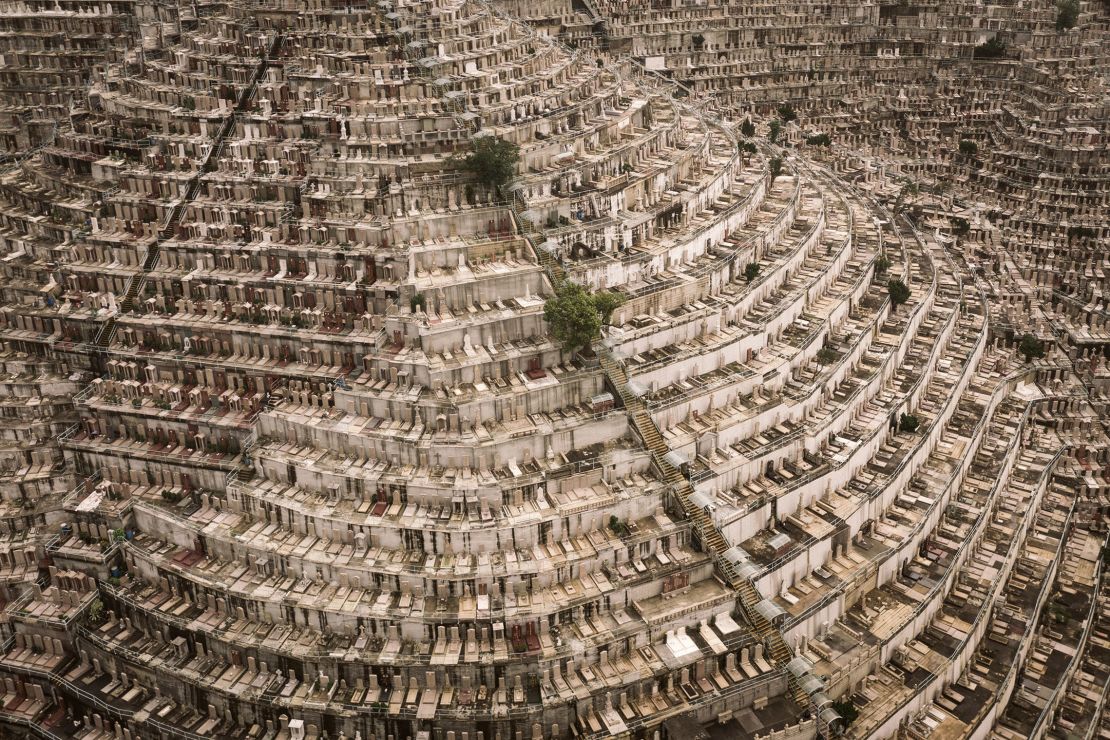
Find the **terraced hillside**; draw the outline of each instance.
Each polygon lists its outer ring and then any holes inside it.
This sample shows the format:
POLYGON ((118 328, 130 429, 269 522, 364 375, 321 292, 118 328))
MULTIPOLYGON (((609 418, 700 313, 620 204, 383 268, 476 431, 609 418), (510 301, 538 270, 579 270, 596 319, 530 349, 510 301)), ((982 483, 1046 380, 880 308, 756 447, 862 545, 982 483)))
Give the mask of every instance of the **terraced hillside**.
POLYGON ((218 2, 4 6, 1 102, 13 115, 0 182, 4 439, 0 468, 0 734, 80 740, 171 738, 645 738, 685 736, 703 726, 723 737, 1037 736, 1098 731, 1108 685, 1101 594, 1106 449, 1099 241, 1104 238, 1101 131, 1053 139, 1037 187, 998 185, 1031 166, 1004 152, 1048 137, 1013 106, 1054 107, 1098 123, 1102 80, 1093 75, 1082 98, 1025 98, 1037 75, 1103 68, 1105 15, 1085 2, 1071 35, 1048 31, 1046 10, 868 5, 783 8, 550 2, 229 0, 218 2), (556 339, 546 309, 570 281, 613 300, 600 332, 575 347, 556 339), (939 90, 979 151, 926 158, 927 148, 953 133, 920 111, 939 90), (490 141, 511 152, 511 177, 487 177, 467 163, 490 141), (1016 57, 975 62, 985 34, 1009 38, 1016 57), (1068 170, 1080 136, 1090 157, 1068 170), (830 131, 831 147, 805 140, 830 131))

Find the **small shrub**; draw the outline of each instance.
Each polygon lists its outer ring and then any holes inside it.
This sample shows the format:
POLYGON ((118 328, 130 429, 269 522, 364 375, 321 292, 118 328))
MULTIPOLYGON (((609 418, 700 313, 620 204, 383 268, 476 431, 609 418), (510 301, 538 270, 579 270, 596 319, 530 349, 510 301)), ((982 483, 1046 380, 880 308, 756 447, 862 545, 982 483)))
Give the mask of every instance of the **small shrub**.
POLYGON ((920 423, 919 418, 912 414, 903 413, 900 418, 899 425, 901 432, 912 433, 918 429, 920 423))
POLYGON ((1056 21, 1056 31, 1062 31, 1067 30, 1075 27, 1078 21, 1080 6, 1078 0, 1061 0, 1058 4, 1058 13, 1056 21))
POLYGON ((997 37, 993 37, 986 42, 975 47, 974 54, 974 59, 994 59, 1003 57, 1006 53, 1007 47, 1005 43, 997 37))
POLYGON ((892 305, 895 310, 898 306, 907 302, 911 294, 910 290, 902 280, 896 279, 891 279, 888 283, 888 289, 892 305))
POLYGON ((1067 237, 1069 240, 1078 239, 1094 238, 1096 235, 1096 230, 1090 227, 1078 226, 1070 226, 1067 231, 1067 237))
POLYGON ((470 152, 461 161, 462 168, 474 175, 480 183, 498 191, 514 177, 519 160, 519 146, 494 136, 484 136, 472 140, 470 152))
POLYGON ((1019 352, 1023 355, 1028 363, 1035 359, 1043 358, 1045 354, 1045 343, 1030 333, 1026 333, 1022 337, 1019 343, 1019 352))
POLYGON ((551 333, 563 346, 564 350, 571 352, 587 348, 600 336, 603 321, 602 310, 610 305, 607 298, 604 306, 600 306, 594 296, 581 285, 568 281, 563 281, 556 289, 556 294, 546 301, 544 309, 545 320, 549 323, 551 333))

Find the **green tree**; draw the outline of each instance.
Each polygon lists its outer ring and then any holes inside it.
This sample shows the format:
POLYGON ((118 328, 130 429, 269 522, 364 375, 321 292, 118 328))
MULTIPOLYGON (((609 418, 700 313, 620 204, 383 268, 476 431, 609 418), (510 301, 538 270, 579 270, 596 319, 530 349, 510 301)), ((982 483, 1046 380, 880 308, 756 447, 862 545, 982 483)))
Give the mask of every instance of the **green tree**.
POLYGON ((889 268, 892 261, 884 255, 880 255, 875 262, 875 270, 876 274, 884 274, 889 268))
POLYGON ((837 353, 832 349, 828 347, 822 347, 817 353, 815 358, 819 365, 824 366, 831 364, 837 359, 837 353))
POLYGON ((899 425, 901 432, 912 433, 916 431, 920 423, 919 418, 912 414, 903 413, 900 418, 899 425))
POLYGON ((595 307, 601 317, 603 323, 608 324, 610 320, 612 312, 617 308, 624 303, 624 295, 613 291, 602 291, 592 295, 592 299, 595 307))
POLYGON ((817 135, 806 137, 806 144, 812 146, 818 146, 829 147, 831 144, 831 137, 826 133, 817 134, 817 135))
POLYGON ((760 274, 761 267, 757 262, 752 262, 747 264, 744 270, 744 276, 747 282, 750 283, 760 274))
POLYGON ((953 233, 960 238, 970 232, 970 224, 966 218, 960 217, 955 217, 953 220, 953 233))
POLYGON ((781 122, 777 119, 770 121, 769 128, 769 140, 771 144, 776 144, 781 131, 781 122))
POLYGON ((976 142, 968 139, 964 139, 959 142, 959 153, 969 156, 975 156, 978 151, 978 146, 976 142))
POLYGON ((1078 0, 1061 0, 1058 4, 1058 15, 1056 21, 1056 29, 1059 31, 1067 30, 1075 27, 1078 21, 1080 6, 1078 0))
POLYGON ((1032 334, 1026 333, 1021 338, 1019 345, 1019 351, 1025 356, 1027 363, 1035 359, 1043 358, 1045 354, 1045 347, 1044 342, 1032 334))
POLYGON ((770 174, 772 181, 782 173, 782 158, 776 157, 771 159, 769 164, 770 168, 770 174))
POLYGON ((902 280, 893 278, 888 281, 888 289, 892 305, 895 310, 898 306, 907 302, 910 296, 910 289, 902 280))
POLYGON ((1094 238, 1097 234, 1096 230, 1090 227, 1080 226, 1072 226, 1068 228, 1066 233, 1069 240, 1094 238))
POLYGON ((777 111, 781 119, 786 122, 791 122, 797 120, 797 114, 794 108, 789 103, 785 103, 778 107, 777 111))
POLYGON ((472 140, 470 152, 460 160, 462 167, 475 176, 479 182, 495 190, 499 190, 514 177, 519 159, 519 147, 515 144, 493 136, 484 136, 472 140))
POLYGON ((755 135, 756 129, 750 118, 746 118, 743 122, 740 127, 741 134, 746 137, 751 137, 755 135))
POLYGON ((841 717, 844 721, 844 727, 846 728, 852 724, 858 717, 859 713, 850 698, 848 701, 836 701, 832 703, 832 707, 841 717))
POLYGON ((917 183, 905 178, 901 187, 893 207, 895 214, 901 213, 904 205, 908 199, 916 196, 920 192, 917 183))
POLYGON ((703 48, 705 41, 705 37, 700 33, 692 35, 691 39, 693 47, 697 50, 699 50, 703 48))
POLYGON ((997 37, 993 37, 986 42, 975 47, 973 55, 975 59, 993 59, 1003 57, 1008 49, 1005 43, 997 37))
POLYGON ((620 294, 610 291, 602 291, 592 294, 579 284, 569 281, 563 281, 557 286, 555 295, 548 299, 545 304, 544 313, 552 334, 563 346, 566 351, 572 352, 589 347, 592 342, 600 336, 602 325, 607 323, 612 313, 625 299, 620 294))

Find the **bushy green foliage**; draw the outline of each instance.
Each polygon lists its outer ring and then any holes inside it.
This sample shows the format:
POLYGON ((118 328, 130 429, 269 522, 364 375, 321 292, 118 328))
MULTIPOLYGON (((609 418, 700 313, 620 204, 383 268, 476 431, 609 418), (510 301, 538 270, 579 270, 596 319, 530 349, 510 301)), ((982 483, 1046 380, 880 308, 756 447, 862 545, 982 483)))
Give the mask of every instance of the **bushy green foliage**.
POLYGON ((611 314, 623 301, 622 295, 608 291, 590 292, 579 284, 569 281, 563 281, 557 286, 555 295, 548 299, 545 304, 544 313, 552 334, 563 346, 566 351, 571 352, 589 347, 600 335, 603 324, 607 322, 611 314))
POLYGON ((1058 13, 1056 21, 1056 29, 1059 31, 1067 30, 1075 27, 1078 21, 1080 6, 1078 0, 1061 0, 1058 4, 1058 13))
POLYGON ((978 151, 978 147, 977 143, 971 140, 964 139, 959 142, 959 149, 960 153, 969 156, 975 156, 978 151))
POLYGON ((782 158, 776 157, 769 162, 771 179, 773 180, 781 174, 783 166, 782 158))
POLYGON ((910 294, 910 290, 906 284, 901 280, 897 279, 892 279, 888 281, 888 289, 893 309, 909 300, 910 294))
POLYGON ((846 728, 852 724, 859 716, 859 712, 855 707, 853 702, 849 699, 848 701, 836 701, 832 703, 832 707, 841 717, 844 721, 846 728))
POLYGON ((1022 336, 1019 345, 1019 350, 1025 357, 1027 362, 1031 362, 1034 359, 1043 358, 1045 354, 1045 347, 1044 342, 1031 334, 1027 333, 1022 336))
POLYGON ((769 135, 768 137, 771 144, 776 144, 781 132, 781 123, 777 118, 769 123, 769 135))
POLYGON ((997 37, 993 37, 984 43, 977 46, 974 51, 974 59, 993 59, 1003 57, 1007 50, 1006 43, 997 37))
POLYGON ((920 424, 919 418, 912 414, 903 413, 900 418, 899 423, 900 431, 913 434, 912 433, 916 431, 920 424))
POLYGON ((462 167, 474 175, 479 182, 495 190, 504 186, 514 177, 519 159, 519 147, 515 144, 493 136, 484 136, 472 140, 470 152, 461 161, 462 167))

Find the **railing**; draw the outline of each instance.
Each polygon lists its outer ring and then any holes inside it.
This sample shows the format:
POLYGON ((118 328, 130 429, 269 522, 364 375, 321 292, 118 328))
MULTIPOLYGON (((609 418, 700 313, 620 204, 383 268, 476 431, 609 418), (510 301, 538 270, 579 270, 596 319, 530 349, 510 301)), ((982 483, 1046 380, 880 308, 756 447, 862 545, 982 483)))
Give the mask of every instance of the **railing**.
MULTIPOLYGON (((1081 664, 1096 621, 1095 617, 1102 603, 1100 597, 1100 586, 1103 574, 1103 558, 1097 558, 1094 578, 1095 587, 1091 595, 1089 608, 1084 620, 1082 634, 1067 665, 1062 670, 1062 674, 1029 733, 1029 738, 1041 738, 1051 729, 1045 725, 1051 722, 1057 708, 1066 695, 1070 681, 1081 664)), ((1105 548, 1107 540, 1104 536, 1101 551, 1105 548)))
MULTIPOLYGON (((929 592, 921 598, 910 619, 904 623, 911 626, 930 609, 935 613, 941 606, 936 602, 938 594, 949 590, 969 557, 974 544, 985 534, 987 527, 973 529, 951 558, 951 563, 946 575, 937 580, 929 592)), ((966 636, 946 659, 945 670, 952 664, 958 655, 969 648, 973 636, 993 607, 1000 587, 1000 582, 995 580, 966 636)), ((904 713, 911 703, 927 692, 934 682, 942 673, 927 671, 924 680, 915 680, 916 690, 901 700, 895 708, 886 714, 872 730, 889 725, 892 719, 904 713)), ((1033 405, 1044 399, 1038 397, 1027 402, 1025 411, 1014 436, 1001 458, 1012 462, 1021 441, 1021 434, 1033 405)), ((1040 490, 1065 450, 1062 446, 1041 472, 1035 490, 1040 490)), ((999 475, 985 496, 983 511, 989 510, 989 504, 996 499, 1007 477, 999 475)), ((986 414, 977 425, 978 430, 972 437, 973 441, 984 433, 990 414, 986 414)), ((1016 555, 1014 547, 1024 534, 1010 540, 1010 555, 1016 555)), ((1030 518, 1026 516, 1022 521, 1021 532, 1028 530, 1030 518)), ((953 475, 960 474, 960 468, 956 468, 953 475)), ((985 516, 979 523, 986 524, 985 516)), ((894 639, 903 631, 899 630, 894 639)), ((1004 383, 999 389, 1006 388, 1004 383)))

